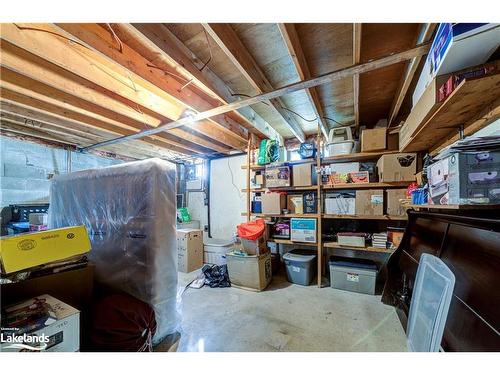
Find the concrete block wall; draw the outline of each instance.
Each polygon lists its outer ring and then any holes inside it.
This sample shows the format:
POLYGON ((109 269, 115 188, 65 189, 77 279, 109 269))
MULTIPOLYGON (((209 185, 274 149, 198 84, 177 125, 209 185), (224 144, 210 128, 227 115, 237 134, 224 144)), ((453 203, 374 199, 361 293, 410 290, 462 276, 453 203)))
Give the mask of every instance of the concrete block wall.
POLYGON ((68 150, 15 139, 10 137, 0 136, 0 208, 13 204, 49 203, 50 178, 55 175, 92 168, 103 167, 120 163, 122 160, 101 157, 94 155, 71 152, 71 167, 68 163, 68 150))

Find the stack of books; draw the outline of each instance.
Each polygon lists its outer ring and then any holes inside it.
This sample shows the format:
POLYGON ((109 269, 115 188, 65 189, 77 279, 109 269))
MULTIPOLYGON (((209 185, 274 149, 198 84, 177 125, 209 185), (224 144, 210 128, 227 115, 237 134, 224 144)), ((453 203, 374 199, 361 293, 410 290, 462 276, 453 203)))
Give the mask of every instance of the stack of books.
POLYGON ((382 248, 387 248, 387 232, 382 232, 378 233, 374 233, 372 236, 372 245, 373 247, 382 248))

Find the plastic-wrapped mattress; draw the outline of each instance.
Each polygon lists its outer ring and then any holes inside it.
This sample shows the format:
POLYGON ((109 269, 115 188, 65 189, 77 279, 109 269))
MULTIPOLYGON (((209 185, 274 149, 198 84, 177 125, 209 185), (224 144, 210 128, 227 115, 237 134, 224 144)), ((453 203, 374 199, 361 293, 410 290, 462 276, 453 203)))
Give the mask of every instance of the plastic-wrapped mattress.
POLYGON ((92 243, 90 258, 96 266, 96 278, 98 282, 128 293, 153 306, 158 326, 153 341, 158 342, 167 335, 175 332, 179 320, 176 305, 177 278, 176 217, 176 169, 174 164, 158 159, 149 159, 98 169, 92 169, 55 177, 52 181, 50 192, 49 227, 55 228, 82 224, 86 226, 92 243))

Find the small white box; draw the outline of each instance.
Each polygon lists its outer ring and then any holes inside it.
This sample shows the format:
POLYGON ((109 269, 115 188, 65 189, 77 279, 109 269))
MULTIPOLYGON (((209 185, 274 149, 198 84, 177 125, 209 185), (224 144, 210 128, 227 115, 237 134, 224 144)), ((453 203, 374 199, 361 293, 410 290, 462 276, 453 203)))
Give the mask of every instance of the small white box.
POLYGON ((365 247, 366 245, 365 237, 362 235, 358 236, 350 235, 343 235, 339 232, 337 236, 338 240, 338 245, 343 246, 361 247, 365 247))
POLYGON ((2 315, 2 327, 0 345, 0 352, 38 351, 55 352, 79 352, 80 330, 80 314, 78 310, 49 295, 45 294, 6 308, 2 315))
POLYGON ((355 197, 348 197, 339 196, 332 198, 325 198, 325 214, 340 215, 355 215, 355 201, 356 201, 355 197))
POLYGON ((317 226, 316 219, 306 218, 292 218, 290 223, 291 229, 291 240, 294 241, 299 242, 316 243, 317 239, 317 226))

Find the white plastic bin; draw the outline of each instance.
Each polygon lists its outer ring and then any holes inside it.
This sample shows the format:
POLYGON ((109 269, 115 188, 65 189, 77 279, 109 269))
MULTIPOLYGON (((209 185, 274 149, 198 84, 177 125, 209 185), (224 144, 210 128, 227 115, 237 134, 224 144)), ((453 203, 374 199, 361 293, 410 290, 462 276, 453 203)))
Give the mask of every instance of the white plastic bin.
POLYGON ((421 257, 413 290, 408 320, 407 331, 407 342, 409 351, 416 352, 438 352, 440 346, 451 300, 455 283, 455 277, 452 272, 441 259, 429 254, 424 253, 421 257))
POLYGON ((231 239, 226 239, 204 238, 204 264, 210 264, 223 265, 227 264, 226 255, 231 249, 235 242, 231 239))

